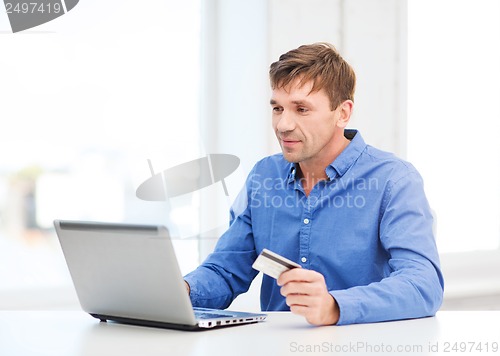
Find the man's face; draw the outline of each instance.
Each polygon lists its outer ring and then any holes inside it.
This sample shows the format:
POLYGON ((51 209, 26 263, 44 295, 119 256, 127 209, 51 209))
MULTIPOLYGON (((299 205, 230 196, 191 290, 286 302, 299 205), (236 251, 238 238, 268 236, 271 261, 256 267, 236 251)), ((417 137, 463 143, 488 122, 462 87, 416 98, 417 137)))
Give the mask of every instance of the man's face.
POLYGON ((318 163, 324 163, 328 160, 336 141, 343 136, 343 128, 338 123, 341 113, 341 106, 332 111, 330 107, 330 102, 326 93, 322 88, 320 91, 310 92, 313 85, 312 81, 299 85, 299 80, 295 80, 284 88, 274 89, 272 93, 271 104, 273 112, 272 117, 272 125, 282 150, 285 159, 291 162, 318 163))

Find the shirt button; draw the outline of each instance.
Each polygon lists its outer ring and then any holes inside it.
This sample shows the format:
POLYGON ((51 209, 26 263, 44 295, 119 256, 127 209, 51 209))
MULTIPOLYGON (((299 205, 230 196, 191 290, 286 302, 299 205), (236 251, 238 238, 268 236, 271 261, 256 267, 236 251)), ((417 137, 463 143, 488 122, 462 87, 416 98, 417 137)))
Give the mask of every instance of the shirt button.
POLYGON ((306 219, 303 220, 304 224, 309 224, 310 220, 306 218, 306 219))
POLYGON ((301 260, 302 264, 303 263, 307 262, 307 258, 306 257, 302 257, 301 260))

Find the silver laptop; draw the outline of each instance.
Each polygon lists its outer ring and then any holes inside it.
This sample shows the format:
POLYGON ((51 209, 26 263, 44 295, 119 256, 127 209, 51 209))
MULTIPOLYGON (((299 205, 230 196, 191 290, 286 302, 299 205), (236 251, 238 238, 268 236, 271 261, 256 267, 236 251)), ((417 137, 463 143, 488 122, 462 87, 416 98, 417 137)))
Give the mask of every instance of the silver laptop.
POLYGON ((139 325, 190 330, 201 330, 219 327, 258 322, 266 319, 266 314, 260 314, 198 308, 193 308, 181 274, 167 228, 163 226, 151 225, 141 225, 55 220, 54 224, 82 309, 94 317, 103 321, 109 320, 139 325))

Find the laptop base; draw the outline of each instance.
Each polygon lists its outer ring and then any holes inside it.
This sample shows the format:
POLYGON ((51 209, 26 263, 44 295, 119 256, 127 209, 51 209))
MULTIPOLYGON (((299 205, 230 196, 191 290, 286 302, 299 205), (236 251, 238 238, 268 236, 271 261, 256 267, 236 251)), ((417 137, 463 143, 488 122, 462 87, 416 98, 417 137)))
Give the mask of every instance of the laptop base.
MULTIPOLYGON (((131 318, 111 316, 107 315, 97 314, 90 313, 91 316, 103 322, 111 321, 119 323, 132 325, 139 326, 160 328, 167 329, 172 329, 188 331, 199 331, 210 330, 223 327, 237 326, 243 324, 234 324, 226 325, 222 324, 218 326, 215 326, 207 328, 201 327, 198 325, 190 325, 176 324, 164 322, 148 320, 144 320, 131 318)), ((259 322, 256 320, 254 321, 245 323, 245 325, 249 324, 253 324, 259 322)))

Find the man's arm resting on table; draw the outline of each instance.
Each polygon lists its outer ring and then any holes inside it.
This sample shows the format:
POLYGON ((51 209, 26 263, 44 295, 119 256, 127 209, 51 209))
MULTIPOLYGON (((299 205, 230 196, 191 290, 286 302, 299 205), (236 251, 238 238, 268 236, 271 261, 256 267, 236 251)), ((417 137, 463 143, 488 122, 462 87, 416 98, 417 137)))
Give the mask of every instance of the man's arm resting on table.
MULTIPOLYGON (((278 280, 278 284, 282 286, 281 291, 282 295, 287 298, 287 305, 289 305, 292 313, 304 316, 309 323, 315 325, 332 325, 337 323, 340 314, 338 305, 332 295, 328 293, 325 281, 323 275, 314 271, 296 268, 283 273, 278 280)), ((190 294, 190 287, 188 282, 184 280, 187 293, 190 294)))
POLYGON ((333 297, 328 291, 323 275, 315 271, 299 268, 295 268, 281 274, 277 281, 281 288, 281 294, 286 297, 286 302, 292 313, 304 316, 309 323, 315 325, 332 325, 338 322, 340 315, 339 307, 333 297))

